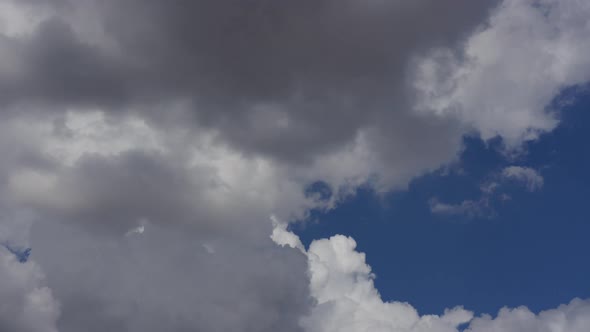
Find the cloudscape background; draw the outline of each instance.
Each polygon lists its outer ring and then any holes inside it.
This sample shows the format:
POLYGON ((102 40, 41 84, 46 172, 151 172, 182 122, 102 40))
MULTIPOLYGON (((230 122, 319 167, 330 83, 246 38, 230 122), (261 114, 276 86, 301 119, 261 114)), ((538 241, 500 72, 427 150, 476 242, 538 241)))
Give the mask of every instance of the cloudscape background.
POLYGON ((585 109, 589 104, 586 84, 590 79, 590 2, 579 0, 415 0, 220 0, 216 1, 64 0, 0 0, 0 332, 144 331, 407 331, 507 331, 587 331, 590 319, 587 225, 585 206, 588 158, 585 109))

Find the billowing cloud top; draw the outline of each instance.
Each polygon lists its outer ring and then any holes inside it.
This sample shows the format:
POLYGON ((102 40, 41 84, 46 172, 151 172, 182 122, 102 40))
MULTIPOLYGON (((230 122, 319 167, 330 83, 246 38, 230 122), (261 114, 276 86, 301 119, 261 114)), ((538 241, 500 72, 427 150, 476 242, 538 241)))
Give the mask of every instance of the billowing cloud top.
MULTIPOLYGON (((16 332, 133 331, 343 331, 339 315, 347 315, 354 331, 453 331, 472 316, 464 309, 452 309, 441 317, 420 317, 410 305, 380 301, 369 270, 351 239, 340 237, 319 241, 307 251, 280 221, 291 222, 305 218, 312 208, 329 209, 360 184, 370 183, 378 191, 401 189, 413 178, 457 160, 464 135, 478 135, 485 139, 501 136, 508 152, 519 151, 524 143, 557 126, 558 111, 547 106, 561 89, 590 80, 589 2, 574 0, 398 1, 376 0, 220 0, 216 1, 70 0, 0 0, 0 242, 34 248, 30 261, 21 263, 0 246, 0 328, 16 332), (306 185, 322 180, 334 193, 327 200, 305 194, 306 185), (299 249, 277 246, 271 239, 271 214, 275 220, 274 241, 295 245, 299 249)), ((497 319, 478 318, 472 322, 473 331, 484 331, 500 321, 527 318, 535 329, 551 321, 552 312, 536 316, 519 309, 503 311, 497 319)), ((505 169, 504 177, 525 182, 530 190, 540 189, 539 175, 524 168, 505 169)), ((575 301, 556 311, 576 312, 564 322, 571 332, 588 310, 585 301, 575 301)))

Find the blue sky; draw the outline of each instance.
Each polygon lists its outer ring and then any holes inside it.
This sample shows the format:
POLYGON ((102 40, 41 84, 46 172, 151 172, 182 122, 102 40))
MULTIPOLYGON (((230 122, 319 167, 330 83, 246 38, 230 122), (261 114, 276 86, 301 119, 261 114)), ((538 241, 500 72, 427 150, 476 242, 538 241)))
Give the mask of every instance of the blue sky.
POLYGON ((358 250, 367 253, 367 261, 377 276, 375 283, 384 299, 408 301, 423 314, 441 314, 445 308, 461 304, 478 313, 496 313, 501 307, 525 305, 536 312, 554 307, 556 303, 564 303, 575 297, 590 297, 590 266, 587 261, 590 250, 590 228, 588 206, 590 175, 590 132, 586 129, 590 119, 590 93, 581 89, 572 89, 562 94, 561 98, 575 96, 575 102, 561 110, 561 125, 554 131, 527 145, 527 153, 516 158, 508 158, 502 153, 499 139, 487 144, 477 138, 465 138, 465 150, 455 168, 463 171, 439 171, 415 179, 407 190, 379 196, 369 189, 362 189, 335 209, 325 213, 315 211, 308 222, 292 227, 306 245, 314 239, 340 234, 351 236, 358 242, 358 250), (515 164, 539 169, 544 179, 543 189, 530 193, 521 186, 510 183, 503 184, 501 190, 510 196, 510 201, 494 200, 492 213, 473 217, 462 215, 443 216, 430 213, 429 200, 433 197, 454 203, 469 199, 478 199, 480 195, 479 185, 504 167, 515 164))

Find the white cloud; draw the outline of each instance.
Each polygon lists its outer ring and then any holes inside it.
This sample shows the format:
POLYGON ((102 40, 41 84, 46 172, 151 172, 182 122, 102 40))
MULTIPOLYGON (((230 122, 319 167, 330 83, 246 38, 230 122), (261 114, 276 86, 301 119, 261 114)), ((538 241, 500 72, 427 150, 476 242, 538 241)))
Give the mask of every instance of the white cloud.
POLYGON ((141 225, 126 232, 125 236, 128 236, 139 235, 143 234, 145 230, 145 226, 143 225, 141 225))
POLYGON ((503 169, 502 174, 504 178, 513 180, 517 181, 521 183, 526 187, 528 191, 534 191, 538 190, 543 187, 544 181, 543 177, 534 169, 528 167, 514 166, 510 166, 503 169))
POLYGON ((520 307, 513 309, 505 308, 501 309, 496 318, 486 315, 477 318, 472 321, 469 328, 465 332, 553 332, 557 331, 572 332, 587 332, 590 325, 590 300, 573 299, 569 304, 561 305, 557 308, 548 310, 535 314, 525 307, 520 307))
POLYGON ((488 196, 485 196, 478 200, 465 200, 457 204, 452 204, 440 202, 438 199, 434 198, 430 200, 430 211, 435 214, 444 215, 464 215, 470 218, 488 216, 493 215, 493 209, 491 208, 488 196))
MULTIPOLYGON (((459 307, 445 311, 444 315, 420 315, 410 304, 399 302, 383 302, 373 283, 374 276, 365 261, 365 254, 356 251, 356 242, 350 237, 338 235, 331 238, 313 241, 306 253, 308 259, 311 294, 316 302, 310 314, 302 319, 302 325, 307 332, 399 332, 454 332, 458 326, 471 320, 474 315, 470 312, 459 307)), ((281 241, 288 233, 289 243, 293 248, 300 248, 300 241, 296 235, 287 231, 279 224, 275 224, 275 230, 284 235, 280 238, 273 237, 277 243, 283 245, 286 241, 281 241)))
POLYGON ((302 324, 307 332, 348 332, 375 331, 384 332, 393 331, 408 332, 429 331, 446 332, 456 331, 457 326, 470 320, 473 314, 458 307, 446 312, 443 316, 429 315, 420 316, 416 310, 408 303, 396 302, 383 302, 373 283, 374 276, 365 261, 365 254, 355 251, 356 243, 352 238, 338 235, 329 239, 317 240, 312 243, 307 253, 309 264, 311 294, 318 301, 310 316, 304 318, 302 324))
MULTIPOLYGON (((365 260, 365 254, 357 251, 354 239, 339 234, 328 239, 315 240, 311 244, 307 253, 311 294, 316 302, 310 314, 302 319, 302 324, 306 332, 459 332, 459 326, 468 323, 465 332, 553 332, 557 331, 578 332, 586 332, 590 323, 590 301, 575 299, 568 304, 535 314, 525 307, 519 307, 514 309, 502 308, 495 319, 486 314, 475 318, 473 313, 460 307, 445 310, 443 315, 421 315, 408 303, 383 301, 373 282, 374 276, 365 260)), ((295 244, 299 239, 292 232, 290 237, 296 239, 295 244)))
POLYGON ((305 249, 300 239, 296 235, 291 232, 287 230, 288 224, 284 222, 280 221, 273 215, 270 218, 273 225, 273 229, 272 233, 270 237, 275 243, 281 246, 288 246, 299 250, 305 253, 305 249))
POLYGON ((524 141, 537 138, 538 134, 553 129, 558 122, 554 112, 547 108, 551 100, 565 87, 583 83, 590 79, 590 59, 586 56, 590 51, 590 26, 585 23, 590 15, 590 2, 574 0, 505 0, 493 13, 488 23, 468 39, 463 50, 459 55, 448 49, 440 49, 418 62, 414 84, 419 94, 418 110, 426 112, 430 111, 442 116, 451 116, 473 127, 485 139, 500 135, 509 148, 518 148, 524 141))

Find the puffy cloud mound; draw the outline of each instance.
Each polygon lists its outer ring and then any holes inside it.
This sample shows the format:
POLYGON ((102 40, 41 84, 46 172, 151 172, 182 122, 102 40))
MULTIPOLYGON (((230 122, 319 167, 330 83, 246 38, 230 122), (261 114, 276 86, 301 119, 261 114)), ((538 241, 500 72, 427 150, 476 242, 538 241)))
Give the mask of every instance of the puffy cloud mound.
POLYGON ((557 331, 580 332, 586 331, 590 323, 590 300, 573 299, 569 304, 561 305, 555 309, 543 311, 538 314, 533 313, 525 307, 519 307, 514 309, 502 308, 495 319, 487 315, 473 320, 467 332, 533 332, 546 332, 557 331))
MULTIPOLYGON (((590 322, 590 300, 573 299, 570 303, 535 314, 524 306, 513 309, 502 308, 495 318, 486 314, 475 318, 473 313, 460 307, 445 310, 444 315, 421 315, 408 303, 383 301, 373 282, 374 276, 366 262, 364 253, 356 251, 356 243, 353 238, 337 235, 327 239, 314 240, 307 251, 303 250, 308 258, 311 295, 315 300, 315 304, 310 314, 302 319, 302 324, 307 332, 367 332, 371 331, 388 332, 457 332, 461 330, 468 332, 544 332, 557 331, 580 332, 586 331, 590 322)), ((283 234, 283 238, 289 237, 292 241, 276 241, 280 245, 299 247, 299 240, 296 235, 287 231, 279 224, 274 229, 283 234)))
POLYGON ((307 331, 314 332, 358 332, 362 331, 397 332, 429 331, 444 332, 456 331, 456 326, 469 321, 472 317, 472 313, 458 307, 447 311, 443 316, 428 315, 422 316, 408 303, 394 302, 383 302, 374 285, 370 267, 366 263, 364 254, 355 251, 356 243, 352 238, 338 235, 329 239, 317 240, 311 244, 307 253, 309 262, 310 282, 311 295, 318 301, 310 316, 303 319, 303 325, 307 331))
POLYGON ((451 115, 470 125, 486 139, 500 135, 509 147, 517 147, 523 140, 534 139, 540 133, 553 129, 558 122, 555 110, 547 109, 551 101, 561 89, 588 81, 590 77, 590 60, 584 56, 590 49, 590 41, 582 36, 590 34, 590 27, 584 23, 590 14, 590 4, 584 1, 572 0, 561 1, 553 0, 505 0, 494 10, 488 22, 469 38, 459 52, 446 48, 437 49, 418 62, 414 83, 418 92, 419 100, 416 107, 442 116, 451 115))

